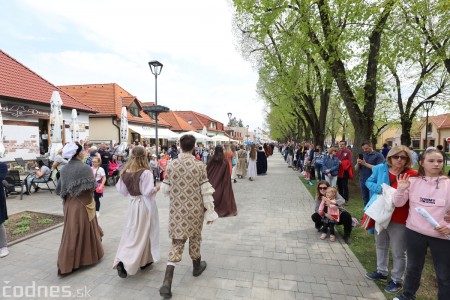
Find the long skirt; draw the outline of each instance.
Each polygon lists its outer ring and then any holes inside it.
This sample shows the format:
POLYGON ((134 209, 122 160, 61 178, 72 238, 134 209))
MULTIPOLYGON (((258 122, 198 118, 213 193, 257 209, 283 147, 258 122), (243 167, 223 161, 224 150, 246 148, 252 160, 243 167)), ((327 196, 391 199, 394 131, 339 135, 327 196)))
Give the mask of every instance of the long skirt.
POLYGON ((249 163, 247 173, 247 177, 251 177, 254 178, 258 175, 257 174, 256 160, 249 159, 249 163))
POLYGON ((142 267, 159 259, 159 223, 157 209, 155 201, 149 201, 149 208, 145 203, 145 196, 138 196, 134 197, 130 196, 128 209, 125 226, 122 235, 113 265, 113 268, 116 268, 118 263, 122 262, 128 275, 134 275, 142 267))
POLYGON ((97 222, 95 215, 95 210, 93 213, 94 217, 90 222, 89 219, 86 206, 93 203, 92 195, 92 191, 84 191, 78 197, 74 198, 69 195, 65 199, 63 208, 64 212, 64 227, 57 259, 58 274, 67 274, 83 266, 88 266, 97 263, 103 257, 104 253, 101 241, 103 233, 97 222))

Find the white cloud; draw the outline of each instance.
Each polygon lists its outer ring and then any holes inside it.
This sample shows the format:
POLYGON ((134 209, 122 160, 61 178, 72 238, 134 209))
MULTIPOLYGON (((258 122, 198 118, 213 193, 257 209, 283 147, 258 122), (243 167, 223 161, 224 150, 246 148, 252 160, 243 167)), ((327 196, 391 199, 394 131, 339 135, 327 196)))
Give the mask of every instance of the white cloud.
MULTIPOLYGON (((139 1, 62 1, 50 0, 32 1, 28 0, 21 3, 29 9, 28 13, 41 20, 49 36, 40 36, 40 38, 53 39, 58 43, 55 51, 48 46, 44 49, 35 49, 33 54, 21 61, 52 83, 59 85, 95 83, 117 83, 143 101, 154 101, 154 78, 147 64, 149 60, 157 59, 165 65, 158 79, 158 103, 178 110, 194 110, 211 116, 222 122, 227 122, 227 112, 232 111, 233 115, 256 128, 263 123, 262 103, 256 101, 256 87, 257 75, 251 68, 249 63, 243 60, 234 45, 231 20, 231 9, 226 0, 218 1, 199 0, 187 1, 180 0, 166 1, 145 0, 139 1)), ((8 51, 14 58, 14 52, 8 51)))

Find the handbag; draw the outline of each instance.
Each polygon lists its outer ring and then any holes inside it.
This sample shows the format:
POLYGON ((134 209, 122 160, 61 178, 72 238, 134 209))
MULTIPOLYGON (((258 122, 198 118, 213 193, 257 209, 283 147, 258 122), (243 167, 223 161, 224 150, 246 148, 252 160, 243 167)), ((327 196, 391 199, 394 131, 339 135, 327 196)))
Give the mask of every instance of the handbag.
MULTIPOLYGON (((104 192, 104 184, 103 186, 99 185, 98 184, 95 190, 96 193, 101 194, 104 192)), ((94 178, 95 179, 97 177, 98 167, 95 173, 94 178)))
POLYGON ((95 190, 97 192, 95 193, 102 194, 104 191, 104 186, 98 185, 95 190))
POLYGON ((375 221, 366 214, 365 213, 360 223, 360 227, 364 228, 365 230, 369 230, 374 228, 375 224, 375 221))

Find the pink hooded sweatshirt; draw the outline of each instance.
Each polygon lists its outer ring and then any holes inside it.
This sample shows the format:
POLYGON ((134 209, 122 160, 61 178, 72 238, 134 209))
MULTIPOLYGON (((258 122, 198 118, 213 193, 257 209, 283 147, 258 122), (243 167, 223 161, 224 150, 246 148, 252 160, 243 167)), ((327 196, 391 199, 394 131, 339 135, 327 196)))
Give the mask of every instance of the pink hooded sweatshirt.
POLYGON ((408 189, 397 189, 394 194, 393 203, 396 207, 402 207, 409 199, 409 212, 405 227, 424 235, 443 239, 447 239, 447 237, 440 235, 428 221, 416 211, 415 207, 422 207, 441 225, 445 225, 450 229, 450 224, 444 221, 444 216, 450 209, 450 179, 445 176, 436 177, 422 176, 409 178, 410 186, 408 189))

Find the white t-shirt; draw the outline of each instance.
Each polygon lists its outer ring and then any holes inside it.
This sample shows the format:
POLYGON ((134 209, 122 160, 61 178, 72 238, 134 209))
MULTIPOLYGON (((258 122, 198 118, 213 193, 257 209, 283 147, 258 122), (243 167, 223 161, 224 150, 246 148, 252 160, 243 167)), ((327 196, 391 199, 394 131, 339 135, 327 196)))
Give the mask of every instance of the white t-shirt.
POLYGON ((94 176, 96 181, 98 182, 98 181, 102 180, 103 176, 106 176, 104 169, 101 167, 100 167, 97 169, 93 167, 90 168, 92 168, 93 176, 94 176))

